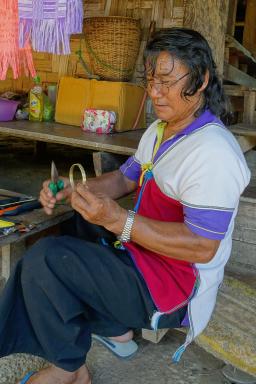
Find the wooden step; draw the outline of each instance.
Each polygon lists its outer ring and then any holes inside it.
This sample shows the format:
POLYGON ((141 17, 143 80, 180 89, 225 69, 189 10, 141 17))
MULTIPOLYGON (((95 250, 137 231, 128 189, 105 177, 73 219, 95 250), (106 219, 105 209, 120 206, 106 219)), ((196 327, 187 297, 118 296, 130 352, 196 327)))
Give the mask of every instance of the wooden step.
POLYGON ((251 87, 256 88, 256 79, 236 67, 237 66, 232 65, 225 61, 224 66, 224 74, 223 72, 224 79, 229 81, 235 84, 239 84, 247 87, 251 87))
POLYGON ((247 49, 241 44, 233 37, 229 35, 226 35, 225 40, 225 52, 227 55, 227 48, 229 51, 229 55, 236 55, 239 59, 239 63, 243 63, 252 64, 256 66, 256 60, 249 50, 247 49))
POLYGON ((256 376, 256 335, 255 324, 256 302, 256 289, 238 279, 231 276, 226 276, 218 296, 217 303, 212 319, 204 332, 197 338, 196 342, 206 350, 227 363, 252 375, 256 376))
POLYGON ((228 127, 232 132, 238 135, 250 137, 256 137, 256 124, 254 125, 242 123, 237 123, 239 124, 232 125, 228 127))
POLYGON ((239 123, 239 124, 232 125, 227 128, 236 136, 236 137, 240 145, 243 152, 247 152, 256 146, 256 123, 255 125, 243 123, 239 123))
POLYGON ((246 87, 242 85, 229 84, 225 84, 223 85, 225 92, 225 94, 228 96, 240 97, 244 97, 246 91, 256 91, 256 88, 250 87, 246 87))

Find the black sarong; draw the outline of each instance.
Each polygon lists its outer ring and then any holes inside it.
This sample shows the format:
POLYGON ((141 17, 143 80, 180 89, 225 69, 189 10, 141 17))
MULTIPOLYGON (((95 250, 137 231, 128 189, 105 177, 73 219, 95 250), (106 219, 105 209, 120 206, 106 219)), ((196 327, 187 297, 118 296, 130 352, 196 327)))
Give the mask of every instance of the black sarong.
MULTIPOLYGON (((86 356, 91 344, 91 332, 104 336, 118 336, 126 333, 129 329, 142 328, 150 328, 150 318, 156 309, 143 278, 137 270, 127 251, 114 248, 112 244, 114 236, 102 228, 86 223, 79 216, 76 222, 76 229, 71 236, 48 237, 40 240, 26 252, 22 260, 18 262, 0 298, 0 357, 6 356, 13 353, 27 353, 40 356, 55 365, 68 371, 73 371, 77 369, 85 362, 86 356)), ((179 327, 186 311, 186 307, 160 320, 160 327, 179 327)))

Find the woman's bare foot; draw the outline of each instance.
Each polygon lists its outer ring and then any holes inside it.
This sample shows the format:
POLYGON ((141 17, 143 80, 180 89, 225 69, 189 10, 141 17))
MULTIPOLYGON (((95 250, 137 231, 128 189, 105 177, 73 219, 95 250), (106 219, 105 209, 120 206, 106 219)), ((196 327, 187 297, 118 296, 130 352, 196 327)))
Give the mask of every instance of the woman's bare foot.
POLYGON ((134 334, 132 330, 131 330, 126 333, 120 336, 112 337, 110 337, 108 338, 118 342, 127 342, 133 339, 134 334))
POLYGON ((92 384, 89 372, 86 366, 84 365, 74 372, 69 372, 55 366, 52 366, 48 368, 41 370, 35 374, 28 380, 27 384, 92 384))

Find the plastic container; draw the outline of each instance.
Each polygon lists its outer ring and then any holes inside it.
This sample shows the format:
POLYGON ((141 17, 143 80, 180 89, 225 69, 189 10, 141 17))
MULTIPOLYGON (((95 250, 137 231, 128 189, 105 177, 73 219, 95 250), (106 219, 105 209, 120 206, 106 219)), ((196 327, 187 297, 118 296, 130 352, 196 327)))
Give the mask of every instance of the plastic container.
POLYGON ((18 106, 19 104, 19 102, 17 101, 0 98, 0 121, 9 121, 13 120, 18 106))
POLYGON ((48 95, 49 99, 54 107, 54 109, 56 104, 57 90, 57 85, 48 85, 47 87, 48 95))
POLYGON ((43 117, 43 90, 40 81, 40 77, 36 76, 34 79, 35 84, 31 90, 30 89, 29 98, 29 120, 34 121, 42 121, 43 117))

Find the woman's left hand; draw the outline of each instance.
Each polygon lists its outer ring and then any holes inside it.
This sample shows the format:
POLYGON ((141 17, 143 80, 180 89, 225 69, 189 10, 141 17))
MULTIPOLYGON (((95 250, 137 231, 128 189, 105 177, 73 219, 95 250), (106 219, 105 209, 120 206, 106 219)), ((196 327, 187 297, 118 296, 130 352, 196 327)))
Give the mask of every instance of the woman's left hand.
POLYGON ((92 193, 87 186, 82 184, 78 184, 73 192, 71 196, 71 204, 74 209, 81 214, 84 219, 91 223, 103 226, 110 231, 116 234, 121 234, 126 221, 127 215, 127 211, 118 204, 113 200, 107 196, 103 194, 97 193, 92 193))

